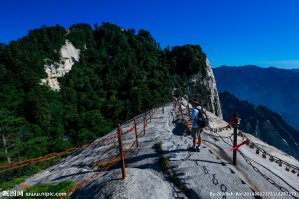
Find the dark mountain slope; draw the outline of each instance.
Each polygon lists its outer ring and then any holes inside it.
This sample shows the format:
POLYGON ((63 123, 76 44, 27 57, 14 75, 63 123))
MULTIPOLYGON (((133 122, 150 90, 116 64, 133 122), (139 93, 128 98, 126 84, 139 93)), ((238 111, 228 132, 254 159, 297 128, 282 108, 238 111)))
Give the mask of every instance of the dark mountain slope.
POLYGON ((279 114, 276 113, 263 106, 256 106, 251 104, 247 101, 242 101, 234 96, 227 92, 223 92, 219 94, 222 107, 223 116, 226 121, 229 121, 234 111, 238 112, 241 119, 240 129, 247 133, 249 133, 259 138, 265 142, 282 150, 298 159, 299 159, 299 148, 298 144, 299 138, 299 132, 297 131, 286 123, 279 114))
POLYGON ((299 73, 288 70, 273 68, 274 67, 266 68, 262 68, 255 66, 232 67, 224 66, 223 67, 215 68, 213 70, 217 83, 218 92, 228 91, 240 99, 248 100, 250 102, 257 105, 263 105, 278 113, 292 126, 298 130, 299 128, 299 73))

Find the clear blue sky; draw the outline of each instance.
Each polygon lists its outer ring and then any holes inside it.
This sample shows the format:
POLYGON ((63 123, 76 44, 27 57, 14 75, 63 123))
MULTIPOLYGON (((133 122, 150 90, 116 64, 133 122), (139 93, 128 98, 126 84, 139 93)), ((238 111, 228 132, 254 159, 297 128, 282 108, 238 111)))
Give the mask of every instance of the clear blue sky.
POLYGON ((222 65, 231 65, 236 66, 250 64, 262 66, 274 66, 284 68, 299 68, 299 0, 175 0, 91 0, 1 0, 0 25, 0 42, 8 43, 9 41, 17 39, 27 34, 28 30, 41 27, 43 25, 51 26, 57 24, 67 27, 75 23, 84 22, 93 25, 94 23, 111 22, 125 28, 144 29, 149 30, 157 41, 162 47, 187 44, 200 44, 214 67, 222 65))

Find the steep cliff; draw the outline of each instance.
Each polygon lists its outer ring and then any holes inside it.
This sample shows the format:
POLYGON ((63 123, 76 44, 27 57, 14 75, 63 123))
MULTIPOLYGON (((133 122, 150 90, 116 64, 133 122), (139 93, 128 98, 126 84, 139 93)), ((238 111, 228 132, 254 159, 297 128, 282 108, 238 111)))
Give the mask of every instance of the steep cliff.
POLYGON ((212 112, 219 117, 222 118, 222 114, 220 102, 218 93, 216 85, 216 81, 209 61, 210 60, 206 59, 206 64, 205 71, 196 73, 196 74, 190 76, 188 80, 188 88, 190 97, 195 99, 208 110, 212 112))
POLYGON ((67 73, 71 71, 73 65, 74 65, 75 61, 78 62, 80 58, 80 50, 75 48, 71 42, 67 40, 66 39, 65 45, 61 46, 60 53, 61 57, 59 62, 55 62, 52 64, 45 64, 45 66, 44 67, 48 77, 46 78, 41 80, 41 84, 44 85, 48 85, 51 89, 55 91, 59 91, 60 90, 60 86, 57 78, 63 76, 67 73))

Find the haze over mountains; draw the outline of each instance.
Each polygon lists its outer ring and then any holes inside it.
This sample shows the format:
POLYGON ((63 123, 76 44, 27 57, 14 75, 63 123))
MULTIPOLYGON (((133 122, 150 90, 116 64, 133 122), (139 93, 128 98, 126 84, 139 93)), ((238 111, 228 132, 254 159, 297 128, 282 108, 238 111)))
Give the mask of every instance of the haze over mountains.
POLYGON ((223 92, 219 94, 223 113, 224 120, 229 121, 232 116, 232 113, 236 111, 241 119, 240 126, 240 130, 249 133, 262 140, 270 145, 274 146, 298 159, 299 159, 299 147, 298 143, 299 137, 299 132, 287 124, 280 115, 274 112, 263 106, 256 106, 252 104, 247 101, 240 100, 228 92, 223 92))
POLYGON ((285 121, 298 130, 299 126, 299 76, 298 70, 290 70, 280 69, 272 67, 268 68, 265 68, 249 65, 248 66, 236 67, 224 66, 213 69, 217 83, 218 92, 228 91, 240 99, 248 100, 250 102, 257 105, 263 105, 280 114, 281 114, 285 121))

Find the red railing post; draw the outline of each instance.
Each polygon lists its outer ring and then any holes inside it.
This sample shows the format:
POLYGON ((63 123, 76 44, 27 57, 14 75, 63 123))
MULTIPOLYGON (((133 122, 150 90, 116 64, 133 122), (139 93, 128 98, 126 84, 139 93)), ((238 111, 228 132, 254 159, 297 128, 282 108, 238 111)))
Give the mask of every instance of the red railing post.
POLYGON ((143 117, 143 126, 144 136, 145 134, 145 124, 146 126, 145 122, 146 124, 145 114, 143 117))
POLYGON ((147 127, 147 112, 145 112, 145 127, 147 127))
MULTIPOLYGON (((235 147, 237 144, 237 125, 234 125, 234 129, 233 133, 234 131, 233 136, 233 146, 235 147)), ((234 150, 233 153, 233 165, 236 165, 237 157, 237 150, 234 150)))
POLYGON ((118 133, 117 131, 118 135, 119 149, 120 154, 121 166, 122 175, 122 179, 125 179, 126 178, 125 165, 124 155, 123 151, 122 138, 122 130, 119 124, 118 125, 118 133))
POLYGON ((135 135, 136 141, 136 145, 137 149, 139 144, 138 143, 138 134, 137 130, 136 121, 134 117, 134 121, 135 135))

